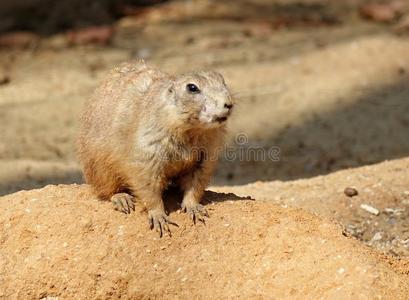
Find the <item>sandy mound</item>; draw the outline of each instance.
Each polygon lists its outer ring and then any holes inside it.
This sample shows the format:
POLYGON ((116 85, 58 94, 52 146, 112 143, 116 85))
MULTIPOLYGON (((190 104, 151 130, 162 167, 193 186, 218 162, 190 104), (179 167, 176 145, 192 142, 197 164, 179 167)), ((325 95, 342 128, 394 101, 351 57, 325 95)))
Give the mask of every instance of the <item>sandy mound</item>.
POLYGON ((241 199, 233 194, 207 192, 206 198, 211 216, 206 226, 201 225, 193 226, 185 215, 172 211, 170 217, 181 226, 173 230, 173 237, 160 239, 148 230, 146 217, 141 209, 129 216, 114 211, 109 203, 97 201, 87 186, 70 185, 46 186, 41 190, 24 191, 3 197, 0 202, 0 244, 1 277, 0 286, 0 296, 15 298, 39 298, 49 296, 59 296, 65 298, 152 298, 165 297, 196 298, 260 298, 270 296, 281 298, 335 298, 409 298, 408 275, 404 268, 396 269, 397 262, 381 257, 368 248, 353 240, 343 236, 340 226, 298 209, 286 208, 267 202, 241 199))
POLYGON ((283 206, 301 208, 324 217, 333 218, 342 223, 348 233, 383 252, 396 256, 409 258, 409 158, 404 158, 363 167, 343 170, 326 175, 313 178, 291 181, 284 181, 255 182, 244 186, 220 187, 213 187, 213 191, 230 192, 240 195, 249 195, 258 200, 267 200, 283 206), (354 197, 348 197, 343 193, 346 187, 353 187, 358 191, 358 195, 354 197), (361 208, 361 205, 369 205, 380 212, 376 216, 361 208))

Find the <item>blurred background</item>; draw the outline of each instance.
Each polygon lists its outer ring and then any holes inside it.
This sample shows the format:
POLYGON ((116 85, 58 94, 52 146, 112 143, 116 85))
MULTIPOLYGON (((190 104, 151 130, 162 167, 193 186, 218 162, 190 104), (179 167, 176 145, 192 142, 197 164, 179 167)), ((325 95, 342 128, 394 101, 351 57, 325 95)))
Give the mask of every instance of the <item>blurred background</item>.
POLYGON ((286 180, 311 177, 350 167, 365 165, 409 155, 409 2, 405 0, 384 1, 350 0, 196 0, 174 1, 103 0, 99 1, 63 0, 1 0, 0 5, 0 195, 53 183, 82 182, 82 177, 74 152, 74 141, 81 107, 110 68, 124 61, 142 58, 168 72, 181 72, 200 69, 215 69, 223 74, 238 103, 229 126, 228 144, 233 147, 270 149, 274 147, 280 149, 278 161, 251 159, 242 161, 221 159, 213 185, 236 185, 262 180, 286 180), (245 134, 246 141, 237 146, 237 134, 245 134))

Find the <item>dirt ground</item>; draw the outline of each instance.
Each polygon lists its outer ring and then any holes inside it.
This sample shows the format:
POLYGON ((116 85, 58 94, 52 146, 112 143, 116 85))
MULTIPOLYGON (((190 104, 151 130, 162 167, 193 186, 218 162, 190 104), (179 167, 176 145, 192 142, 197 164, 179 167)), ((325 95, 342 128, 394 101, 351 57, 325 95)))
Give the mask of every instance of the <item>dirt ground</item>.
POLYGON ((339 221, 343 226, 344 234, 352 236, 377 249, 381 252, 397 257, 409 257, 409 159, 405 158, 387 162, 367 167, 339 171, 331 174, 310 179, 303 179, 285 182, 279 181, 257 182, 246 185, 229 187, 214 187, 214 191, 231 192, 241 196, 251 195, 254 199, 271 201, 283 207, 292 207, 301 208, 316 214, 339 221), (354 188, 358 194, 349 198, 344 192, 346 188, 354 188), (361 207, 361 205, 368 205, 376 209, 378 213, 374 214, 361 207))
POLYGON ((358 6, 365 1, 351 0, 199 1, 176 1, 153 7, 119 19, 111 28, 113 33, 104 45, 73 43, 73 33, 40 36, 19 47, 0 47, 0 194, 1 215, 0 258, 6 267, 1 271, 10 278, 0 281, 0 297, 31 298, 59 295, 70 297, 80 288, 85 298, 125 297, 157 298, 163 295, 184 297, 190 292, 200 298, 212 291, 215 297, 260 297, 273 294, 278 298, 300 298, 308 292, 311 298, 344 298, 409 297, 403 282, 408 279, 409 235, 409 149, 409 32, 397 35, 395 28, 406 16, 389 23, 373 22, 360 18, 358 6), (212 183, 213 192, 206 195, 216 202, 207 228, 190 226, 183 216, 174 212, 170 215, 181 224, 172 238, 159 241, 147 231, 145 217, 125 217, 112 212, 107 204, 94 201, 85 186, 49 186, 44 189, 7 195, 14 192, 42 187, 48 184, 81 183, 82 179, 74 151, 77 120, 83 103, 110 68, 124 61, 141 58, 169 72, 182 72, 199 69, 215 69, 223 74, 237 101, 230 123, 226 152, 236 156, 223 155, 212 183), (342 193, 347 186, 357 188, 359 195, 351 198, 342 193), (250 150, 260 153, 274 153, 274 158, 259 156, 242 157, 250 150), (362 203, 378 210, 376 216, 361 208, 362 203), (238 199, 247 195, 261 202, 238 199), (342 225, 336 227, 330 219, 334 219, 342 225), (41 269, 38 279, 31 275, 41 269))
POLYGON ((175 209, 175 205, 168 205, 170 216, 180 226, 173 229, 173 236, 159 239, 157 233, 149 231, 146 212, 138 207, 137 212, 128 216, 113 210, 110 203, 98 201, 86 185, 50 185, 42 189, 18 192, 2 198, 0 202, 1 281, 0 296, 9 299, 39 299, 47 297, 58 297, 62 299, 95 299, 218 298, 259 299, 263 298, 316 299, 408 299, 409 261, 383 256, 358 242, 343 235, 341 226, 300 209, 284 208, 271 202, 247 200, 232 193, 207 192, 205 200, 211 216, 206 225, 199 224, 194 226, 189 218, 175 209))

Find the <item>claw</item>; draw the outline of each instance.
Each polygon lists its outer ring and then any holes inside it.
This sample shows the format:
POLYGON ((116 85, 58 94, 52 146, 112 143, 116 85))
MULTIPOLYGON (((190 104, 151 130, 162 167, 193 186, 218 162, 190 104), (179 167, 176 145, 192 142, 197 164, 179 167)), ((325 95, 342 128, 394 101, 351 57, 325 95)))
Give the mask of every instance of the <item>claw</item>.
POLYGON ((160 238, 162 238, 163 235, 161 223, 158 223, 158 228, 157 226, 158 230, 156 231, 159 231, 160 238))
POLYGON ((197 219, 205 225, 206 225, 205 218, 204 219, 205 214, 202 215, 204 216, 198 216, 197 219))
POLYGON ((120 193, 116 194, 111 197, 111 201, 114 205, 114 209, 124 213, 126 214, 130 214, 132 212, 130 211, 135 211, 135 205, 134 201, 135 201, 134 197, 128 194, 124 193, 120 193))
POLYGON ((157 232, 158 232, 160 237, 162 237, 163 233, 167 233, 171 238, 171 231, 169 227, 169 224, 174 226, 179 227, 178 224, 175 223, 169 220, 169 219, 164 212, 154 213, 156 212, 149 212, 149 226, 151 230, 153 229, 157 232))
POLYGON ((163 226, 164 231, 167 232, 170 237, 171 237, 171 232, 169 227, 167 223, 164 223, 163 226))
POLYGON ((202 204, 197 204, 193 206, 187 206, 183 204, 182 205, 182 211, 183 211, 189 215, 189 216, 195 225, 197 220, 201 222, 205 225, 206 225, 205 218, 209 218, 209 215, 207 211, 202 204))
POLYGON ((208 218, 210 217, 207 210, 205 209, 204 208, 203 215, 208 218))

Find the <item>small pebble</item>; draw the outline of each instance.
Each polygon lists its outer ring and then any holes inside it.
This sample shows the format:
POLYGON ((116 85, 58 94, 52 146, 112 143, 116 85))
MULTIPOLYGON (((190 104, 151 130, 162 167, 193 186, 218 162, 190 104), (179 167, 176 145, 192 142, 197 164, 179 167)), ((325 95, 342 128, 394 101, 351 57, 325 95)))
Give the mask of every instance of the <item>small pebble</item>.
POLYGON ((353 197, 358 195, 358 191, 354 188, 351 187, 347 187, 346 189, 345 187, 344 194, 349 197, 353 197))
POLYGON ((386 212, 390 214, 401 215, 404 211, 405 213, 405 209, 397 208, 396 209, 392 208, 385 208, 385 212, 386 212))
POLYGON ((375 215, 379 215, 379 210, 369 205, 365 204, 361 204, 360 207, 370 213, 375 215))
POLYGON ((404 244, 408 244, 409 246, 409 239, 405 239, 407 240, 401 240, 401 243, 404 244))
POLYGON ((382 239, 383 234, 381 232, 377 232, 377 234, 376 232, 372 238, 372 241, 378 241, 382 239))

